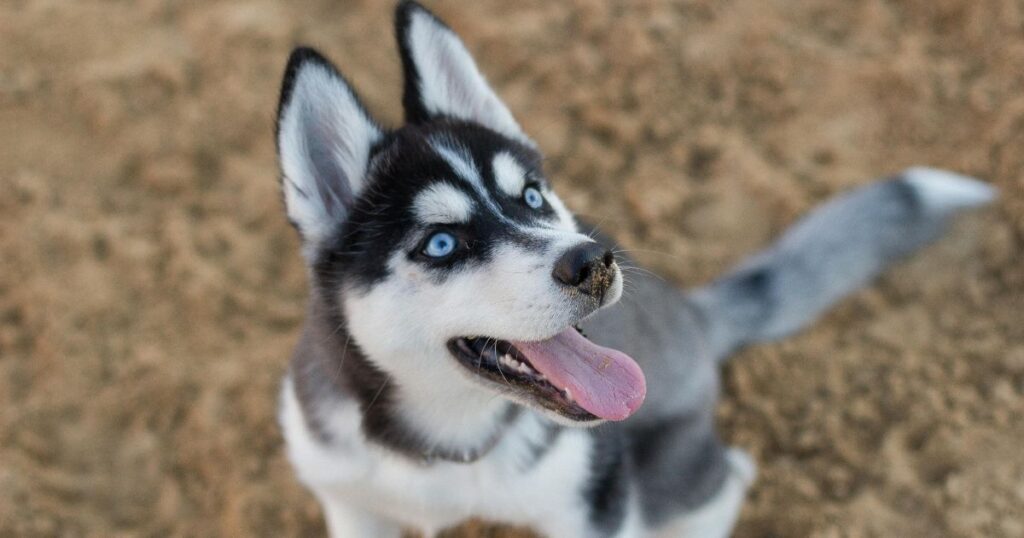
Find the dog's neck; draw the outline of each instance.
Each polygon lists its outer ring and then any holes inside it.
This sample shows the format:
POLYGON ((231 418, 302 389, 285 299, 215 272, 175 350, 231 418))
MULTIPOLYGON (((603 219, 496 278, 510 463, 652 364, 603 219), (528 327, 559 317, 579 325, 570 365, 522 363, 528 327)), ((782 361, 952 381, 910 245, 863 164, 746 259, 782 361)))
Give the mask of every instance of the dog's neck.
MULTIPOLYGON (((332 439, 329 422, 325 417, 332 407, 351 399, 360 406, 362 417, 362 429, 367 439, 414 460, 426 463, 437 461, 472 462, 486 455, 520 414, 527 411, 483 390, 467 388, 460 382, 445 386, 432 382, 418 382, 414 379, 400 380, 378 368, 348 332, 344 318, 332 312, 313 295, 302 339, 293 358, 292 374, 297 394, 309 427, 326 443, 332 439)), ((427 357, 423 360, 447 360, 447 357, 427 357)))

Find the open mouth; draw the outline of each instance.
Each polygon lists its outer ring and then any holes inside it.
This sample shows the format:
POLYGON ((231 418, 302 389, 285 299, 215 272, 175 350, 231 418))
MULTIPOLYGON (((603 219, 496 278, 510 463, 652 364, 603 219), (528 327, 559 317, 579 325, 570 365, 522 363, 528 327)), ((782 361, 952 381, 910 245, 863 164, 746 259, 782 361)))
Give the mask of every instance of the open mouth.
POLYGON ((512 341, 481 337, 462 337, 449 340, 448 347, 460 364, 474 374, 505 389, 511 389, 538 405, 573 421, 582 422, 625 419, 638 409, 642 403, 646 392, 646 384, 639 366, 624 353, 593 344, 575 328, 571 327, 552 337, 541 341, 512 341))

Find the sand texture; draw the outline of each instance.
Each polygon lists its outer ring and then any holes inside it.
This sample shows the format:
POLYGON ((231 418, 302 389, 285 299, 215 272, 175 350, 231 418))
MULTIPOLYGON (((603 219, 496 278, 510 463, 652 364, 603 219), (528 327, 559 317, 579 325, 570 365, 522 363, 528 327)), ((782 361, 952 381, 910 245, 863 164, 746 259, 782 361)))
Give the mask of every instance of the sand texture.
MULTIPOLYGON (((831 195, 911 165, 928 164, 986 178, 1003 191, 996 206, 959 220, 948 237, 842 304, 814 328, 784 342, 748 349, 726 367, 721 434, 754 454, 761 471, 739 525, 739 537, 1023 537, 1024 533, 1024 30, 1024 2, 1009 0, 793 1, 735 0, 632 1, 448 0, 429 4, 461 32, 496 87, 548 156, 547 172, 572 208, 616 235, 641 261, 682 285, 702 284, 775 236, 803 212, 831 195)), ((286 221, 279 195, 272 131, 280 74, 293 43, 315 44, 339 64, 379 118, 394 124, 400 117, 400 72, 391 33, 391 1, 100 1, 6 0, 0 4, 0 536, 316 536, 324 530, 316 503, 296 482, 285 460, 275 419, 277 387, 303 318, 307 287, 295 234, 286 221)), ((449 536, 525 536, 473 526, 449 536)))

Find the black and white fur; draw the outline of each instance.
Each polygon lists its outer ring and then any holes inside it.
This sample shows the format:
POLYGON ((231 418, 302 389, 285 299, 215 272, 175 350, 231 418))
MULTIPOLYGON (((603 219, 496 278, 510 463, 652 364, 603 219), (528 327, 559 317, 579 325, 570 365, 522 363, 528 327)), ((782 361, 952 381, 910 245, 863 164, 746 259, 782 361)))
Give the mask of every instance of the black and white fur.
POLYGON ((395 21, 405 77, 405 126, 389 130, 373 120, 348 83, 328 61, 311 49, 297 48, 288 64, 281 93, 277 137, 287 214, 301 235, 312 288, 307 322, 284 384, 280 417, 291 460, 301 480, 321 502, 332 537, 399 536, 402 527, 432 534, 472 517, 530 527, 551 537, 728 536, 756 467, 742 451, 724 446, 714 431, 713 411, 719 390, 719 362, 738 347, 791 334, 894 261, 936 238, 954 212, 990 202, 995 192, 983 183, 947 172, 919 167, 831 200, 794 226, 775 244, 718 281, 696 291, 680 291, 654 277, 633 276, 630 302, 618 302, 623 281, 617 262, 609 265, 610 284, 598 300, 571 292, 552 278, 552 268, 566 251, 592 242, 544 179, 537 148, 485 80, 458 36, 416 2, 399 5, 395 21), (480 379, 454 360, 447 344, 454 338, 476 335, 519 341, 541 340, 578 323, 592 341, 630 353, 646 371, 647 401, 633 417, 621 422, 580 421, 543 406, 529 394, 480 379), (457 232, 459 255, 440 261, 422 257, 422 242, 439 227, 457 232), (540 209, 524 206, 520 193, 532 184, 544 195, 540 209))

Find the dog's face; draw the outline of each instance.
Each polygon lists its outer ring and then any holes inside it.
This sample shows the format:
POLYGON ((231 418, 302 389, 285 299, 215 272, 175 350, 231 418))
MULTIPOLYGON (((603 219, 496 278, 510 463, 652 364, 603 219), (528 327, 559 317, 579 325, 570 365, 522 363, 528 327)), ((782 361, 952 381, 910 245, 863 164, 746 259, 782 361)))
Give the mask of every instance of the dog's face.
POLYGON ((480 391, 495 392, 568 421, 585 422, 626 418, 643 400, 643 377, 626 355, 588 343, 573 327, 582 319, 621 297, 622 275, 612 253, 578 231, 575 220, 550 187, 541 169, 541 156, 479 72, 460 40, 430 13, 410 2, 399 7, 397 28, 406 79, 404 100, 407 126, 387 132, 373 121, 343 78, 325 59, 309 49, 296 50, 287 68, 279 113, 278 143, 288 215, 301 234, 319 293, 345 320, 349 333, 368 358, 404 386, 443 390, 455 383, 480 391))

